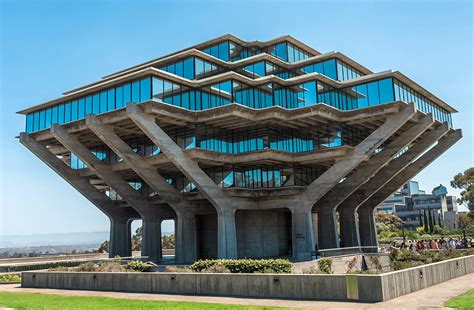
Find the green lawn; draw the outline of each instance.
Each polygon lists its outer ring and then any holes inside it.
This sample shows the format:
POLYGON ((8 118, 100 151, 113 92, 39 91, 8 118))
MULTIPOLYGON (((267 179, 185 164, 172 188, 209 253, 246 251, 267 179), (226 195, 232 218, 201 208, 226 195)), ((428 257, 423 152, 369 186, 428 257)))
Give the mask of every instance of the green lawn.
POLYGON ((453 308, 466 309, 474 309, 474 289, 471 290, 464 294, 454 298, 446 302, 445 302, 444 306, 453 308))
POLYGON ((103 297, 82 297, 64 296, 35 293, 22 293, 0 292, 0 307, 6 307, 18 309, 62 309, 122 309, 278 309, 276 308, 218 304, 206 303, 182 302, 154 301, 134 300, 103 297))

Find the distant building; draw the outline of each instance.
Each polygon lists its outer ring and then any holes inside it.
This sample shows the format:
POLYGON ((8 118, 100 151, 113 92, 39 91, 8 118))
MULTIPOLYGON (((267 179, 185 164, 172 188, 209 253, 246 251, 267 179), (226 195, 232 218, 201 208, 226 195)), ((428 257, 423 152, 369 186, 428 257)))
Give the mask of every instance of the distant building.
POLYGON ((452 196, 447 196, 447 188, 441 184, 432 190, 432 194, 428 194, 423 190, 419 190, 419 183, 415 181, 409 181, 398 191, 393 194, 377 207, 377 211, 394 214, 400 217, 405 223, 405 227, 413 229, 422 225, 425 213, 427 218, 430 211, 434 226, 440 223, 447 229, 452 229, 456 227, 457 223, 457 208, 456 197, 452 196))

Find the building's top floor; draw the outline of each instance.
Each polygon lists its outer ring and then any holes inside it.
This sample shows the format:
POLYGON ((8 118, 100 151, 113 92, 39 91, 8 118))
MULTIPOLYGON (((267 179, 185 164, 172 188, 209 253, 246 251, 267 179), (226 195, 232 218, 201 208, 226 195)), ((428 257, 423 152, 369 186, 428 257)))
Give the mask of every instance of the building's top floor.
POLYGON ((177 52, 109 75, 94 83, 67 92, 60 98, 46 102, 18 112, 27 115, 27 132, 47 129, 50 122, 68 122, 80 119, 89 113, 99 114, 124 107, 126 103, 156 100, 194 110, 202 110, 233 102, 256 108, 264 108, 276 105, 286 108, 295 108, 320 103, 324 103, 343 110, 354 109, 396 101, 415 102, 419 110, 428 113, 432 113, 437 120, 451 124, 451 114, 456 110, 398 71, 387 71, 376 74, 339 52, 322 54, 290 36, 285 36, 265 42, 246 42, 232 35, 225 35, 177 52))

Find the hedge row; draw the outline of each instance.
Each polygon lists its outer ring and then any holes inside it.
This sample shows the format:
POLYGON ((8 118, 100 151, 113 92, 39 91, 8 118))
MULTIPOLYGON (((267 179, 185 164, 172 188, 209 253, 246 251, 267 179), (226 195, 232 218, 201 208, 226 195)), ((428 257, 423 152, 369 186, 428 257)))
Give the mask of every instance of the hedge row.
POLYGON ((293 264, 287 260, 283 259, 234 259, 236 260, 228 259, 210 259, 206 260, 200 260, 192 264, 189 268, 196 272, 200 272, 211 267, 218 265, 224 266, 225 268, 229 269, 231 273, 291 273, 291 271, 293 264))

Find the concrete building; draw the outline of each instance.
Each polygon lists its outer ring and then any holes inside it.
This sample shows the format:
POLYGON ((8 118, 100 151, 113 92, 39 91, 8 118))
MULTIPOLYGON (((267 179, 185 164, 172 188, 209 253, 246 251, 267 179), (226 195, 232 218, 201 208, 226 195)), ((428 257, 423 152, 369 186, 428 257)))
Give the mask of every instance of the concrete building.
POLYGON ((433 189, 431 194, 426 194, 424 190, 420 190, 418 182, 414 181, 410 181, 405 184, 397 191, 384 200, 376 209, 376 211, 396 214, 399 217, 405 222, 405 227, 411 229, 415 229, 423 224, 425 212, 430 212, 435 225, 441 223, 446 229, 452 229, 456 227, 457 219, 457 208, 456 197, 452 196, 448 196, 447 188, 441 184, 433 189))
POLYGON ((377 243, 373 212, 376 206, 439 156, 462 137, 461 131, 452 129, 451 114, 456 110, 398 71, 373 72, 339 52, 321 53, 288 35, 265 42, 246 42, 229 34, 109 75, 96 82, 67 92, 62 97, 19 111, 26 116, 26 131, 20 134, 19 141, 106 214, 111 222, 110 255, 130 255, 130 221, 143 219, 142 254, 156 261, 161 259, 160 224, 164 219, 175 219, 176 257, 178 262, 188 262, 207 257, 225 258, 290 256, 297 260, 309 259, 316 246, 320 249, 361 246, 375 248, 377 243), (340 219, 340 234, 336 220, 336 211, 340 219))

